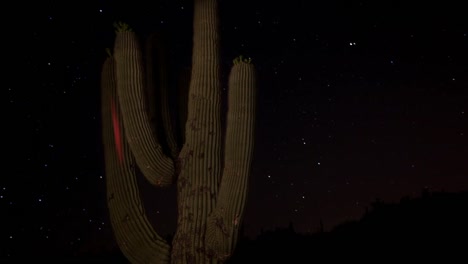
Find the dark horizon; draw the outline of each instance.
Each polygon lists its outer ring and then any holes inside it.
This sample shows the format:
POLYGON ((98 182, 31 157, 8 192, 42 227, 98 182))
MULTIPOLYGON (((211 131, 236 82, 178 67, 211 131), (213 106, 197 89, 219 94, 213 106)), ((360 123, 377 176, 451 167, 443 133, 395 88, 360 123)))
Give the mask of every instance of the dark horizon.
MULTIPOLYGON (((291 221, 299 233, 314 232, 323 223, 325 230, 330 230, 338 224, 360 218, 373 201, 397 202, 404 197, 419 197, 423 190, 453 192, 468 191, 468 22, 459 3, 425 3, 397 1, 346 1, 336 0, 312 3, 298 0, 284 4, 243 0, 234 2, 220 1, 222 63, 224 80, 234 57, 241 55, 252 57, 258 76, 258 104, 254 158, 244 219, 247 235, 254 238, 260 231, 288 226, 291 221)), ((168 43, 172 81, 176 81, 179 72, 191 65, 192 4, 189 0, 171 1, 158 0, 152 9, 149 4, 119 5, 104 1, 55 3, 51 1, 21 11, 21 17, 6 29, 9 36, 5 51, 6 62, 7 134, 6 138, 7 172, 0 182, 0 204, 6 213, 6 223, 0 239, 4 245, 0 257, 5 257, 28 240, 39 241, 38 247, 49 248, 59 244, 73 251, 92 241, 113 241, 106 204, 100 117, 100 72, 106 55, 105 48, 112 47, 114 38, 113 21, 128 22, 143 40, 153 31, 163 31, 168 43)), ((159 191, 140 179, 146 210, 156 230, 165 236, 175 231, 176 207, 174 187, 159 191)))

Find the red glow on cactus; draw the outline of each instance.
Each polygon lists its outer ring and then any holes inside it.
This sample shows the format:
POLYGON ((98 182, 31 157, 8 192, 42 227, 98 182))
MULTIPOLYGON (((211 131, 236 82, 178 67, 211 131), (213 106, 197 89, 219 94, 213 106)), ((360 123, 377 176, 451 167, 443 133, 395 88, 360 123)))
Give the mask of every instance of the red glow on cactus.
POLYGON ((120 126, 116 107, 114 102, 112 99, 111 104, 111 108, 113 125, 114 137, 116 147, 116 151, 118 156, 119 161, 122 163, 123 161, 123 157, 122 144, 120 126))

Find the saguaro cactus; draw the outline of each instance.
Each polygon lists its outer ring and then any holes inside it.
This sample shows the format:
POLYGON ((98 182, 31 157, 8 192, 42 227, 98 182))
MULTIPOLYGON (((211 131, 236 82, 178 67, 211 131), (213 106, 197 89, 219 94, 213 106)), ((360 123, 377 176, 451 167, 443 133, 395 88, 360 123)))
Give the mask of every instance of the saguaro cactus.
POLYGON ((107 57, 102 70, 102 120, 108 206, 115 237, 124 255, 133 263, 222 263, 232 254, 237 240, 238 232, 242 219, 252 158, 255 118, 255 97, 256 89, 255 70, 249 59, 237 58, 229 75, 228 108, 225 134, 221 127, 221 88, 217 0, 194 0, 194 26, 192 67, 185 126, 184 142, 180 150, 174 139, 174 130, 169 116, 166 85, 162 85, 160 93, 155 94, 155 98, 148 98, 148 85, 153 83, 147 75, 151 71, 146 71, 136 35, 126 24, 117 24, 114 54, 107 57), (136 175, 138 169, 150 183, 156 186, 165 186, 177 182, 178 219, 176 232, 171 245, 157 234, 147 219, 140 198, 136 175), (164 130, 154 128, 151 123, 154 113, 150 106, 156 106, 160 114, 158 126, 164 126, 164 130), (164 151, 155 131, 164 131, 169 151, 164 151))

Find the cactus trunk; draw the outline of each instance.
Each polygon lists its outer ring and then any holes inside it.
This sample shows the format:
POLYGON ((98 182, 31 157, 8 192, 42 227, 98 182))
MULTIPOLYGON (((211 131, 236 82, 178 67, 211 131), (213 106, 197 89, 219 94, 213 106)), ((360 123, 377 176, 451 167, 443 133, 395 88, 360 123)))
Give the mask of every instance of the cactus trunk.
POLYGON ((173 263, 210 263, 204 240, 205 236, 207 218, 215 206, 218 186, 221 176, 222 168, 221 159, 222 155, 221 126, 221 98, 218 29, 217 4, 216 0, 196 0, 194 14, 194 25, 192 70, 188 101, 188 117, 185 130, 185 143, 179 156, 180 172, 177 185, 178 191, 178 227, 174 238, 172 256, 173 263))

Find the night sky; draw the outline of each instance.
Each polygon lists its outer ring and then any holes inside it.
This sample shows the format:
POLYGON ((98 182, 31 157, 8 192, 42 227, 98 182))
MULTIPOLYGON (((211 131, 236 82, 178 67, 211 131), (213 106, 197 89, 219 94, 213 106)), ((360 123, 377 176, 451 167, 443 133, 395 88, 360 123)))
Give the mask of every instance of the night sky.
MULTIPOLYGON (((239 55, 251 56, 258 73, 258 108, 255 152, 244 221, 246 234, 253 238, 261 231, 287 226, 291 221, 298 232, 315 232, 322 220, 326 231, 347 220, 358 219, 374 200, 397 202, 404 196, 419 197, 422 190, 455 192, 468 189, 468 20, 461 5, 443 1, 420 4, 415 1, 307 1, 225 0, 220 2, 221 35, 223 76, 226 77, 233 58, 239 55)), ((145 4, 129 3, 118 5, 109 1, 69 1, 65 3, 43 0, 41 5, 18 6, 3 13, 16 17, 3 26, 3 89, 5 126, 3 159, 7 169, 0 179, 0 202, 2 217, 0 257, 12 257, 31 252, 70 254, 92 248, 115 247, 107 214, 105 194, 105 179, 100 124, 100 71, 106 55, 105 48, 113 46, 114 33, 113 22, 119 20, 129 23, 143 39, 156 30, 166 32, 172 68, 181 70, 191 65, 192 3, 187 0, 154 0, 145 4)), ((174 188, 159 191, 141 179, 147 215, 159 218, 154 227, 164 236, 175 232, 176 205, 174 188)))

